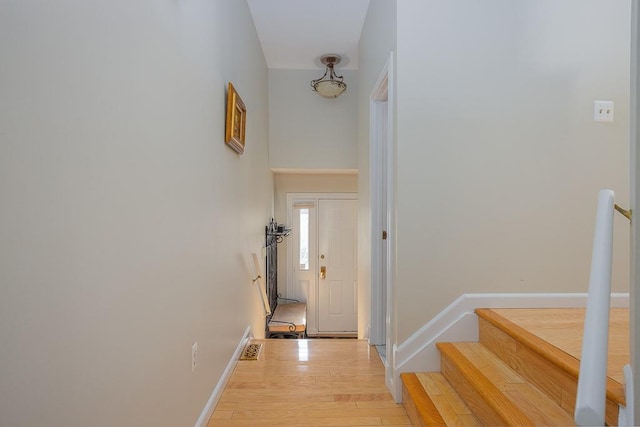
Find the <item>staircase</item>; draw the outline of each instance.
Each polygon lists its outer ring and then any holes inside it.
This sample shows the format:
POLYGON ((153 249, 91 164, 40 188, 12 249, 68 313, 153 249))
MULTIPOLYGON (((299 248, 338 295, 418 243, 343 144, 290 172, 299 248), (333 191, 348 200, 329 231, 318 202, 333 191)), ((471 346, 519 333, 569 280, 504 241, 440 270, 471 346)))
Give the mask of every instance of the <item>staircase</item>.
MULTIPOLYGON (((566 317, 580 318, 584 311, 566 316, 556 314, 554 321, 545 322, 546 314, 536 314, 542 323, 536 333, 509 319, 504 310, 477 309, 480 342, 437 343, 441 356, 441 372, 402 373, 401 377, 403 385, 403 403, 414 426, 485 425, 500 425, 521 426, 539 425, 558 426, 575 425, 573 419, 579 367, 580 362, 571 347, 580 347, 581 335, 573 332, 566 317), (552 329, 560 330, 572 337, 562 341, 573 341, 565 346, 563 342, 553 344, 539 336, 552 335, 552 329)), ((618 406, 625 404, 623 386, 616 380, 607 378, 606 425, 618 425, 618 406)), ((625 355, 617 354, 609 357, 622 364, 625 355)), ((624 326, 617 324, 611 327, 619 336, 624 326)), ((612 314, 612 319, 625 317, 624 313, 612 314)), ((614 346, 619 341, 614 334, 611 339, 614 346)), ((622 335, 628 333, 628 323, 622 335)))

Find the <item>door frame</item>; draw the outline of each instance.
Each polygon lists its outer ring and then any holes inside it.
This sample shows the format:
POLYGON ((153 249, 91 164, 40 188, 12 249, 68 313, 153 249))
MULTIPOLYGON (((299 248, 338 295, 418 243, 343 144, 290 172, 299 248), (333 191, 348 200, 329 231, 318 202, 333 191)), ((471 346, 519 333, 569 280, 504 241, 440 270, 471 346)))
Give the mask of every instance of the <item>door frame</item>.
MULTIPOLYGON (((394 359, 396 338, 395 333, 396 328, 395 277, 396 256, 395 181, 395 134, 394 113, 395 109, 394 72, 394 53, 390 52, 389 57, 370 93, 370 109, 369 174, 371 225, 371 303, 370 326, 370 343, 379 345, 383 340, 386 347, 385 376, 386 385, 390 390, 394 391, 394 359), (383 257, 382 230, 387 230, 386 251, 386 270, 373 267, 381 265, 383 257), (386 197, 385 213, 382 204, 386 197), (386 195, 382 192, 386 184, 386 195), (384 304, 386 312, 382 310, 384 304)), ((397 402, 400 396, 394 396, 397 402)))
MULTIPOLYGON (((318 242, 318 214, 319 200, 358 200, 358 193, 308 193, 288 192, 286 195, 286 203, 287 209, 286 213, 287 223, 293 227, 294 222, 293 220, 294 202, 301 201, 313 202, 316 210, 316 220, 314 225, 316 240, 316 249, 318 242)), ((314 265, 314 279, 310 285, 307 304, 307 325, 306 330, 308 335, 313 336, 319 336, 318 325, 318 314, 317 310, 318 298, 318 281, 319 269, 317 259, 314 265)), ((294 262, 293 264, 295 242, 288 242, 287 247, 286 290, 286 298, 293 296, 294 288, 294 262)), ((292 233, 292 237, 296 235, 296 233, 292 233)), ((356 246, 358 242, 353 242, 356 246)), ((331 334, 336 336, 341 334, 331 334)), ((358 294, 356 297, 361 298, 358 294)))
POLYGON ((631 45, 630 60, 631 65, 630 110, 630 170, 631 192, 631 208, 634 218, 631 222, 631 261, 630 284, 630 357, 633 374, 633 391, 635 396, 632 415, 636 418, 629 420, 634 426, 640 416, 640 401, 637 397, 640 392, 640 328, 638 324, 640 317, 640 229, 635 218, 640 210, 640 175, 637 170, 640 160, 640 132, 638 128, 638 114, 640 110, 640 56, 637 51, 640 46, 640 4, 639 0, 632 0, 631 5, 631 45))

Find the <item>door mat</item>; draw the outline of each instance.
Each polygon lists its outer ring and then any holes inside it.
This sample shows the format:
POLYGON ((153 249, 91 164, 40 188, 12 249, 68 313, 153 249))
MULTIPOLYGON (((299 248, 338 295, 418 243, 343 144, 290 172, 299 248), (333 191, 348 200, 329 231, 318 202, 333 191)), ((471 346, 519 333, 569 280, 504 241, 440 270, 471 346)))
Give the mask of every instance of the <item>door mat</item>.
POLYGON ((258 360, 258 358, 262 348, 262 344, 248 344, 243 351, 240 357, 240 360, 258 360))

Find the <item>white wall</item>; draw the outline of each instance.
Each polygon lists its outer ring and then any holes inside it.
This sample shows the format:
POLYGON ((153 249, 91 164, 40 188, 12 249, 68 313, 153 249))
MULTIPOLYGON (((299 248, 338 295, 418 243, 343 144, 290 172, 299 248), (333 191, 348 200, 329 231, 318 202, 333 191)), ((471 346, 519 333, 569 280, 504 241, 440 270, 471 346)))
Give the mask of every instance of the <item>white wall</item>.
POLYGON ((369 154, 370 98, 371 92, 384 66, 388 60, 391 52, 396 50, 396 0, 371 0, 361 35, 359 48, 358 93, 358 192, 359 196, 358 205, 358 290, 359 294, 358 303, 358 320, 359 338, 369 337, 366 333, 369 323, 370 316, 371 274, 371 226, 369 165, 370 159, 369 154))
POLYGON ((326 99, 313 92, 310 86, 310 81, 321 77, 324 70, 297 70, 269 69, 269 118, 270 144, 269 155, 271 169, 348 169, 353 170, 357 169, 357 88, 357 72, 350 70, 341 70, 338 65, 336 73, 343 76, 348 88, 346 92, 338 98, 326 99))
POLYGON ((268 168, 267 69, 246 3, 234 0, 176 2, 167 0, 91 2, 63 0, 55 1, 3 1, 0 5, 0 201, 0 426, 140 426, 193 426, 247 326, 263 329, 258 294, 251 285, 251 253, 262 246, 264 225, 272 214, 272 175, 268 168), (248 108, 246 152, 240 157, 224 145, 225 90, 227 82, 232 80, 248 108), (194 374, 190 371, 192 342, 199 341, 199 365, 194 374))
MULTIPOLYGON (((629 92, 629 29, 630 1, 580 0, 555 1, 551 0, 461 2, 419 0, 398 2, 397 113, 397 269, 400 343, 461 294, 472 292, 581 292, 587 288, 597 193, 600 188, 615 189, 619 205, 629 205, 628 162, 629 92), (615 123, 609 124, 592 122, 593 100, 615 100, 615 123)), ((629 224, 622 216, 615 217, 614 291, 628 291, 629 224)))
MULTIPOLYGON (((287 193, 357 193, 358 174, 304 174, 276 173, 274 176, 274 194, 275 218, 278 223, 283 223, 290 227, 292 224, 291 219, 287 217, 287 193)), ((289 238, 285 238, 282 243, 278 244, 278 289, 284 298, 288 297, 286 284, 288 263, 287 260, 287 250, 289 238)))

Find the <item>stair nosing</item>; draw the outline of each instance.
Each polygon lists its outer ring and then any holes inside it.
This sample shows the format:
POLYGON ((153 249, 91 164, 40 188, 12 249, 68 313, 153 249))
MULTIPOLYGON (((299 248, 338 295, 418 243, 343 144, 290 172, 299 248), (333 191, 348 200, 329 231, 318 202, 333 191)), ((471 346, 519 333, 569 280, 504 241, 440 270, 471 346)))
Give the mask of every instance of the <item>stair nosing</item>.
MULTIPOLYGON (((476 315, 508 335, 518 342, 530 349, 544 359, 557 366, 577 381, 579 374, 580 360, 544 340, 489 308, 477 308, 475 311, 476 315)), ((624 389, 622 385, 611 378, 607 377, 607 388, 606 395, 609 400, 621 405, 626 405, 626 400, 624 396, 624 389)))
POLYGON ((435 404, 431 399, 419 380, 415 373, 401 373, 400 376, 404 386, 411 398, 417 410, 424 421, 426 421, 428 426, 446 426, 446 424, 435 404), (424 409, 426 405, 428 409, 424 409))
POLYGON ((440 342, 437 346, 442 355, 454 360, 457 367, 466 380, 470 382, 477 392, 487 397, 485 401, 499 417, 509 425, 534 425, 534 422, 516 405, 502 393, 496 385, 492 382, 462 353, 456 348, 454 343, 444 343, 440 342))

